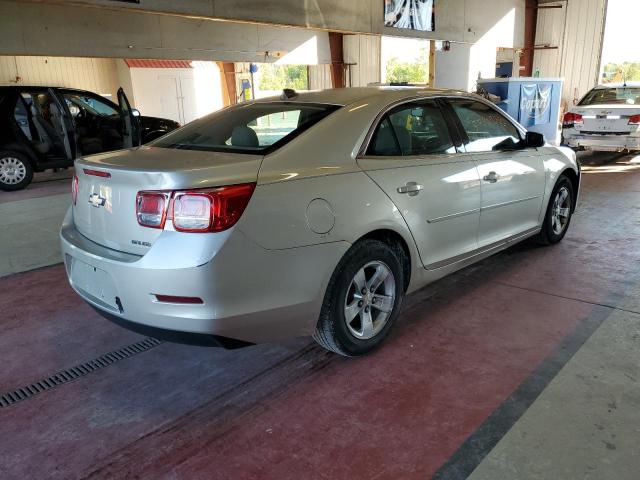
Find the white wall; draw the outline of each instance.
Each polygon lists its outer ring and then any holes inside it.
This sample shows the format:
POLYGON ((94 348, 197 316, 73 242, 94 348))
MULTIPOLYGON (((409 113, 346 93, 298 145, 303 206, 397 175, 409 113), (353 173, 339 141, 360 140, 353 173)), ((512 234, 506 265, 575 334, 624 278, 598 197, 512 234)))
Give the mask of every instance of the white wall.
POLYGON ((116 61, 112 59, 96 58, 42 57, 38 56, 0 56, 0 85, 10 85, 59 86, 83 89, 100 94, 109 94, 115 102, 118 84, 116 61))
POLYGON ((514 0, 493 0, 489 8, 486 2, 466 2, 465 7, 465 18, 470 18, 478 27, 470 27, 465 36, 466 43, 452 42, 450 51, 437 51, 435 66, 435 86, 441 88, 451 88, 469 91, 474 91, 478 77, 485 78, 495 78, 495 68, 498 48, 522 48, 524 41, 524 1, 514 0))
POLYGON ((223 104, 220 72, 216 62, 192 62, 193 68, 130 68, 130 74, 133 96, 132 104, 144 115, 172 119, 183 124, 222 108, 223 104))
POLYGON ((332 88, 331 67, 325 64, 326 65, 310 65, 308 68, 309 90, 317 90, 328 89, 332 88))
POLYGON ((346 74, 346 85, 352 87, 365 86, 373 82, 381 82, 381 69, 380 65, 381 57, 381 37, 369 35, 346 35, 343 39, 343 52, 345 64, 354 64, 347 67, 346 74))
MULTIPOLYGON (((539 11, 536 34, 536 45, 547 45, 558 49, 536 50, 533 65, 534 71, 539 68, 541 77, 565 77, 562 99, 570 107, 598 82, 606 11, 606 0, 567 0, 551 3, 564 7, 560 9, 543 9, 539 11)), ((631 42, 633 37, 632 32, 629 32, 631 42)))

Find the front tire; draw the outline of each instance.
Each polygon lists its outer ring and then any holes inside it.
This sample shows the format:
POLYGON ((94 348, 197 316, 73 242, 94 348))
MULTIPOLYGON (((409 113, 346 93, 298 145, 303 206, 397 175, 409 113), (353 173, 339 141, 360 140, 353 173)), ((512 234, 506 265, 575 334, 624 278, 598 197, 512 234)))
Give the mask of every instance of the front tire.
POLYGON ((549 245, 558 243, 564 238, 569 226, 574 208, 573 202, 575 198, 572 184, 568 177, 562 175, 558 180, 551 194, 541 231, 537 238, 539 243, 545 245, 549 245))
POLYGON ((365 239, 353 245, 340 262, 333 274, 328 286, 314 338, 323 348, 345 356, 355 356, 364 355, 379 345, 387 336, 399 313, 404 294, 402 259, 398 257, 398 252, 385 243, 377 240, 365 239))
POLYGON ((14 191, 22 189, 29 185, 33 177, 33 169, 27 158, 21 153, 13 151, 0 151, 0 190, 9 191, 14 191))

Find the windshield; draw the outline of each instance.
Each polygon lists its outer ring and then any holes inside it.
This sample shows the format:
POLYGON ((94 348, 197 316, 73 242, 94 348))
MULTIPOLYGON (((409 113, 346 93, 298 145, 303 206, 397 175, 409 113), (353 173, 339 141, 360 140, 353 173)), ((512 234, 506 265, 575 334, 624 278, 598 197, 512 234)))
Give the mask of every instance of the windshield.
POLYGON ((611 88, 593 89, 587 94, 579 104, 582 106, 607 104, 640 105, 640 87, 618 87, 616 88, 611 88))
POLYGON ((277 149, 340 107, 333 105, 283 102, 264 103, 260 102, 234 106, 195 121, 151 143, 154 147, 212 151, 232 151, 240 153, 252 153, 263 154, 277 149))

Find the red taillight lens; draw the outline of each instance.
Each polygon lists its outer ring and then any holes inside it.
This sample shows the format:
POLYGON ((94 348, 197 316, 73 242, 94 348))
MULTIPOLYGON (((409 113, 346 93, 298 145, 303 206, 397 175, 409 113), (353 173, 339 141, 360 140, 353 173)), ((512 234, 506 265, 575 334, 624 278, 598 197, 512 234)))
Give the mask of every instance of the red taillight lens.
POLYGON ((255 188, 255 183, 250 183, 216 188, 212 189, 175 192, 173 199, 172 219, 175 230, 183 232, 220 232, 232 227, 240 218, 250 199, 255 188))
POLYGON ((640 115, 634 115, 630 117, 629 120, 628 124, 631 125, 640 125, 640 115))
POLYGON ((577 125, 582 127, 583 123, 583 115, 569 112, 564 115, 563 120, 563 127, 568 128, 572 128, 577 125))
POLYGON ((108 172, 90 169, 83 169, 84 174, 86 175, 95 176, 103 178, 111 178, 111 174, 108 172))
POLYGON ((136 211, 138 223, 142 226, 161 229, 164 228, 169 194, 162 192, 138 192, 136 200, 136 211))
POLYGON ((72 199, 73 205, 76 205, 77 201, 78 189, 78 179, 77 175, 74 174, 72 181, 72 189, 71 187, 72 199))

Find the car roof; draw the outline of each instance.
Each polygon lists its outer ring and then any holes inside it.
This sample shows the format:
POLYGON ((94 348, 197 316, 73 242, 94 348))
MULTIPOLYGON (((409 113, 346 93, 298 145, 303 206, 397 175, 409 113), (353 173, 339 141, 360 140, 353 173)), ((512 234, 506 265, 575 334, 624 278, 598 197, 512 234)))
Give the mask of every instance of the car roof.
POLYGON ((344 106, 373 97, 386 97, 391 101, 418 96, 423 96, 427 97, 432 96, 452 95, 459 96, 471 96, 468 92, 440 89, 425 87, 403 86, 369 86, 367 87, 355 87, 297 92, 295 96, 285 100, 279 96, 274 96, 256 100, 256 103, 265 103, 277 101, 285 101, 309 103, 328 104, 344 106))
POLYGON ((39 90, 50 89, 70 91, 78 93, 91 93, 96 95, 100 95, 100 94, 86 90, 70 87, 61 86, 41 85, 4 85, 0 86, 0 88, 5 90, 9 89, 16 90, 39 90))
POLYGON ((630 81, 625 83, 619 82, 606 84, 602 84, 595 87, 593 88, 596 89, 620 88, 627 87, 631 87, 633 88, 640 87, 640 82, 638 81, 630 81))

